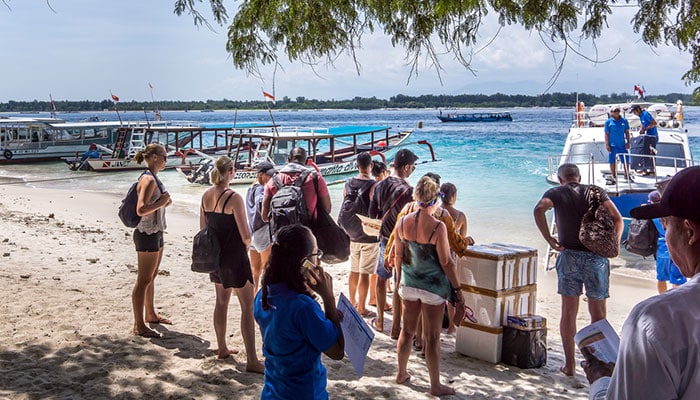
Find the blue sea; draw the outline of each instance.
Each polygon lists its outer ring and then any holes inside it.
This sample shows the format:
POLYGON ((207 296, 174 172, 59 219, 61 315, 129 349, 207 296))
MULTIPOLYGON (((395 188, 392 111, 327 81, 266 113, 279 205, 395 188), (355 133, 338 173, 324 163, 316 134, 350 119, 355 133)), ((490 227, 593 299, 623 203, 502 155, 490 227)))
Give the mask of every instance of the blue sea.
MULTIPOLYGON (((409 181, 415 184, 420 176, 429 171, 438 173, 444 182, 453 182, 458 188, 457 208, 463 210, 468 217, 468 233, 481 243, 499 241, 537 247, 542 255, 546 245, 533 224, 532 209, 544 191, 551 187, 544 178, 548 172, 548 157, 560 154, 570 125, 572 108, 517 108, 504 110, 473 110, 474 112, 495 111, 510 111, 514 121, 481 124, 465 123, 442 123, 436 118, 438 110, 429 109, 407 110, 374 110, 370 111, 342 110, 272 111, 274 123, 290 127, 328 127, 346 125, 390 125, 394 130, 415 129, 410 142, 426 139, 432 143, 438 161, 420 163, 409 181)), ((138 171, 105 174, 68 171, 67 165, 57 162, 28 165, 13 165, 0 167, 0 179, 19 178, 33 186, 62 188, 79 191, 99 191, 121 196, 138 175, 138 171)), ((271 123, 270 113, 263 111, 169 112, 162 113, 165 120, 217 123, 271 123)), ((189 184, 176 170, 167 170, 159 175, 170 192, 178 209, 197 214, 201 191, 205 187, 189 184)), ((691 148, 695 157, 700 157, 700 107, 685 107, 685 116, 691 148)), ((60 114, 67 121, 76 121, 95 115, 102 119, 115 120, 115 112, 60 114)), ((342 184, 330 185, 335 214, 341 200, 342 184)), ((121 112, 124 120, 144 120, 144 112, 121 112)), ((429 154, 424 146, 412 146, 422 161, 429 161, 429 154)), ((236 187, 237 190, 245 191, 246 187, 236 187)))

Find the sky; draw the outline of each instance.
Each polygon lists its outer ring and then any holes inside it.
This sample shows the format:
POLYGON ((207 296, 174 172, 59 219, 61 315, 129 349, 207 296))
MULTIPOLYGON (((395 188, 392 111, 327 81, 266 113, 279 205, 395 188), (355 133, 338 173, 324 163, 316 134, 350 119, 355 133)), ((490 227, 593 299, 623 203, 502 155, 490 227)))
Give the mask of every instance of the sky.
MULTIPOLYGON (((155 100, 262 100, 262 90, 273 93, 278 98, 351 99, 357 96, 387 99, 395 95, 456 94, 491 94, 495 93, 537 95, 547 91, 556 67, 552 54, 542 42, 537 32, 531 33, 518 26, 507 26, 496 35, 498 26, 491 15, 479 33, 478 53, 472 59, 473 75, 448 54, 441 55, 441 81, 434 67, 422 61, 417 77, 411 77, 404 50, 392 47, 389 38, 380 34, 365 35, 358 57, 362 67, 359 76, 350 57, 340 57, 333 66, 320 66, 315 71, 300 62, 290 63, 282 53, 282 69, 262 68, 262 79, 235 69, 226 49, 226 27, 214 25, 214 30, 194 26, 191 16, 173 14, 173 0, 122 0, 118 1, 58 0, 46 0, 5 0, 8 6, 0 4, 0 102, 46 100, 52 95, 55 100, 100 100, 109 98, 110 90, 124 101, 146 101, 151 99, 150 82, 155 100)), ((593 58, 597 49, 599 59, 615 58, 608 62, 596 64, 569 52, 562 74, 548 92, 579 92, 595 94, 632 93, 635 84, 643 85, 649 94, 691 93, 693 88, 685 85, 681 78, 691 65, 691 55, 669 47, 653 49, 641 42, 641 35, 633 33, 630 22, 635 8, 619 7, 608 21, 609 27, 593 48, 590 42, 583 44, 580 51, 593 58)), ((234 15, 238 2, 225 1, 230 16, 234 15)), ((204 15, 209 15, 207 0, 200 8, 204 15)))

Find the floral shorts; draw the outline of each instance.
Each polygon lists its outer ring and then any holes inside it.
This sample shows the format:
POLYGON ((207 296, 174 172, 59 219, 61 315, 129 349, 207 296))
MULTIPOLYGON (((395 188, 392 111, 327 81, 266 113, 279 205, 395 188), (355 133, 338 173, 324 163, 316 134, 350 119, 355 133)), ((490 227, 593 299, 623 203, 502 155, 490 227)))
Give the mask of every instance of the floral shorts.
POLYGON ((592 300, 603 300, 609 297, 609 279, 610 271, 608 259, 597 255, 588 251, 564 250, 559 255, 555 264, 558 274, 558 293, 564 296, 577 297, 582 294, 582 289, 585 285, 586 293, 586 297, 592 300))

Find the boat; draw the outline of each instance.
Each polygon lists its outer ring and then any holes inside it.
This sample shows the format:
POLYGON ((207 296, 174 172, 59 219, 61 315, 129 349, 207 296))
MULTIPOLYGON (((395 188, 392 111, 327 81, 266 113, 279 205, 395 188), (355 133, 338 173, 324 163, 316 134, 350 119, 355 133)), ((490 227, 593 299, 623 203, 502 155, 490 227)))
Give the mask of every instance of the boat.
MULTIPOLYGON (((70 157, 78 152, 82 153, 93 143, 106 147, 110 146, 115 141, 118 128, 124 125, 118 121, 102 121, 68 122, 55 118, 30 118, 0 117, 0 164, 10 164, 60 160, 65 157, 70 157)), ((129 126, 142 126, 140 122, 128 122, 129 126)))
POLYGON ((512 117, 509 112, 493 112, 471 113, 466 113, 454 112, 443 115, 441 110, 439 115, 436 117, 443 122, 489 122, 508 121, 512 121, 512 117))
POLYGON ((682 103, 672 104, 631 102, 633 103, 595 105, 586 111, 582 104, 578 104, 561 155, 549 157, 549 169, 547 181, 558 186, 557 169, 562 163, 572 163, 577 165, 581 172, 581 183, 592 184, 604 188, 628 224, 631 218, 629 212, 633 208, 645 203, 650 192, 657 189, 660 183, 668 179, 684 168, 696 164, 690 149, 686 130, 683 122, 682 103), (631 179, 625 179, 622 166, 617 167, 617 176, 613 178, 608 161, 608 154, 605 144, 604 124, 608 117, 608 111, 618 106, 621 110, 621 116, 627 119, 630 125, 631 140, 639 136, 638 129, 640 125, 639 118, 630 111, 633 105, 639 105, 651 113, 657 121, 658 141, 655 155, 630 154, 631 179), (635 172, 634 166, 646 158, 654 167, 654 173, 648 175, 635 172))
MULTIPOLYGON (((236 164, 236 170, 231 184, 248 184, 254 182, 257 178, 256 164, 262 161, 268 161, 279 167, 284 165, 291 150, 295 147, 306 148, 308 156, 307 165, 312 166, 324 177, 342 175, 357 172, 356 155, 365 151, 384 160, 391 156, 402 147, 418 144, 427 146, 430 150, 432 161, 436 161, 431 145, 427 141, 407 142, 413 131, 407 130, 391 134, 389 126, 339 126, 328 128, 274 128, 263 132, 243 133, 238 136, 240 150, 232 154, 236 164)), ((209 185, 209 173, 213 167, 213 158, 201 164, 177 168, 189 182, 209 185)))
POLYGON ((72 170, 84 170, 98 172, 107 172, 145 169, 147 164, 135 162, 134 157, 138 151, 143 150, 150 143, 159 143, 165 145, 168 153, 165 169, 169 169, 193 164, 197 165, 212 158, 217 154, 222 154, 235 148, 232 137, 243 132, 253 132, 257 129, 269 128, 275 125, 250 123, 236 125, 215 123, 211 124, 194 125, 186 122, 171 122, 169 123, 155 123, 144 126, 126 126, 119 129, 117 137, 111 148, 97 145, 99 149, 108 153, 98 158, 84 158, 78 152, 72 157, 63 158, 72 170), (211 143, 207 143, 205 136, 213 138, 211 143), (225 139, 223 143, 219 140, 223 135, 225 139))

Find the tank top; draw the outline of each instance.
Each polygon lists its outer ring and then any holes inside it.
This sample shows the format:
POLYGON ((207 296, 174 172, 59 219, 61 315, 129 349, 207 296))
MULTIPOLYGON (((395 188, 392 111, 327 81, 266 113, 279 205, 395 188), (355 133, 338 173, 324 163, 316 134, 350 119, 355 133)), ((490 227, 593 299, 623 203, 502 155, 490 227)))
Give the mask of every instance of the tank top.
MULTIPOLYGON (((154 234, 163 231, 167 228, 165 217, 165 207, 162 207, 157 210, 149 214, 143 216, 136 228, 139 231, 146 234, 154 234)), ((158 200, 165 190, 160 180, 150 172, 146 171, 139 179, 139 181, 144 174, 148 174, 152 175, 156 182, 156 189, 153 193, 150 199, 147 199, 147 204, 152 204, 158 200)))
POLYGON ((225 214, 226 205, 236 192, 226 189, 219 197, 212 211, 204 211, 209 229, 214 232, 220 244, 221 250, 221 259, 220 270, 226 269, 233 270, 232 272, 241 274, 250 273, 250 264, 246 247, 242 240, 234 214, 225 214), (229 194, 221 208, 221 212, 217 212, 218 204, 221 199, 228 191, 229 194))
MULTIPOLYGON (((452 298, 454 294, 448 278, 441 266, 435 244, 428 243, 424 244, 403 239, 404 249, 402 264, 401 284, 405 286, 424 290, 438 295, 453 302, 452 298)), ((416 212, 415 221, 415 237, 418 238, 418 219, 420 214, 420 210, 416 212)), ((438 221, 431 233, 428 240, 430 242, 441 222, 438 221)), ((401 225, 403 231, 404 225, 401 225)))

